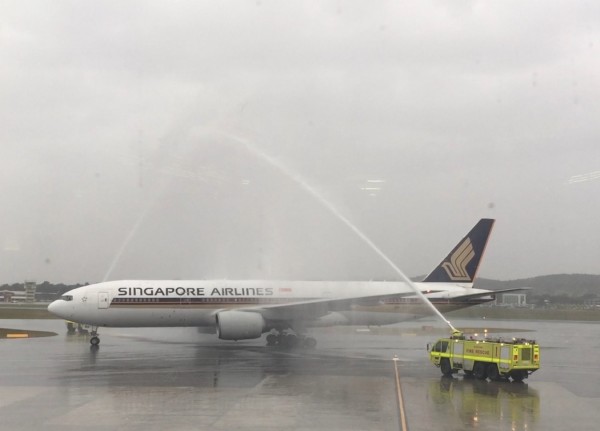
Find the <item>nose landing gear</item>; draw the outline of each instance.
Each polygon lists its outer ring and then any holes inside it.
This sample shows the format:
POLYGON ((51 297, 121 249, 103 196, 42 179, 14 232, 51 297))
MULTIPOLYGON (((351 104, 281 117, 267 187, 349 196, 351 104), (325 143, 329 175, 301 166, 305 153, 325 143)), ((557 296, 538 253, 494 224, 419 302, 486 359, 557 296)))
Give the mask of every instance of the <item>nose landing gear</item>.
POLYGON ((90 336, 91 334, 90 343, 92 348, 98 348, 98 347, 100 343, 100 338, 98 337, 97 328, 98 327, 93 327, 90 336))

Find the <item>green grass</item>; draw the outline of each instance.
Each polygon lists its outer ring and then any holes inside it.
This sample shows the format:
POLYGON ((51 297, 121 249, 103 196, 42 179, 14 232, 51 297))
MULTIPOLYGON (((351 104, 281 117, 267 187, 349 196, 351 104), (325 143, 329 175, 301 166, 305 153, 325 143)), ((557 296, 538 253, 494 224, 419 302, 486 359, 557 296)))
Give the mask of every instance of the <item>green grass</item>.
POLYGON ((57 317, 48 312, 46 304, 0 304, 0 319, 54 319, 57 317))
POLYGON ((465 309, 459 310, 447 314, 452 317, 477 318, 502 319, 531 320, 561 320, 584 321, 600 321, 600 309, 576 309, 572 308, 542 309, 517 308, 501 307, 473 307, 465 309))

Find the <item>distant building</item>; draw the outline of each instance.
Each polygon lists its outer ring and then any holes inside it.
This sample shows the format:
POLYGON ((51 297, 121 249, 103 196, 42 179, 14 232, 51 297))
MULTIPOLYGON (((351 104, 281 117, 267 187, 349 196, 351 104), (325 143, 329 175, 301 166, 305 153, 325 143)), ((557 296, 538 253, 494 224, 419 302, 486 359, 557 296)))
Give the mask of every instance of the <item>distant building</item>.
POLYGON ((12 301, 13 293, 12 291, 4 290, 5 291, 0 291, 0 301, 3 302, 10 302, 12 301))
POLYGON ((497 305, 511 306, 522 307, 527 306, 526 298, 526 294, 522 293, 507 293, 500 295, 502 296, 495 301, 497 305))
POLYGON ((25 302, 26 299, 25 292, 21 291, 15 291, 3 290, 5 291, 0 291, 0 302, 25 302))
POLYGON ((37 285, 35 281, 25 281, 24 285, 25 289, 25 302, 35 302, 35 294, 36 296, 37 285))

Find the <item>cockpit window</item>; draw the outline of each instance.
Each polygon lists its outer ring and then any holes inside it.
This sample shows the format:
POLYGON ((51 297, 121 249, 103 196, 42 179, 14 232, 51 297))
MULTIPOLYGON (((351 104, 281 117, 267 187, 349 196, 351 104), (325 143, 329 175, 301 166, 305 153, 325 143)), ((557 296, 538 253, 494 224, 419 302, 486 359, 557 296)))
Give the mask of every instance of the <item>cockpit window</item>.
POLYGON ((71 295, 64 295, 60 297, 62 298, 60 299, 67 301, 71 301, 73 300, 73 296, 71 295))

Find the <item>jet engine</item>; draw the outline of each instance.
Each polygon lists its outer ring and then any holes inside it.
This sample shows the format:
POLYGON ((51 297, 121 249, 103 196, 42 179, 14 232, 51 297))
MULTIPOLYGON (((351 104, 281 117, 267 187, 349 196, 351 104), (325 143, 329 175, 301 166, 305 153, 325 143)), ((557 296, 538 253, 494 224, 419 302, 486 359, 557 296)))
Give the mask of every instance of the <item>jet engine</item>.
POLYGON ((265 327, 265 322, 261 314, 254 312, 230 311, 224 311, 216 314, 216 325, 218 338, 225 340, 234 340, 253 339, 260 338, 265 327))

